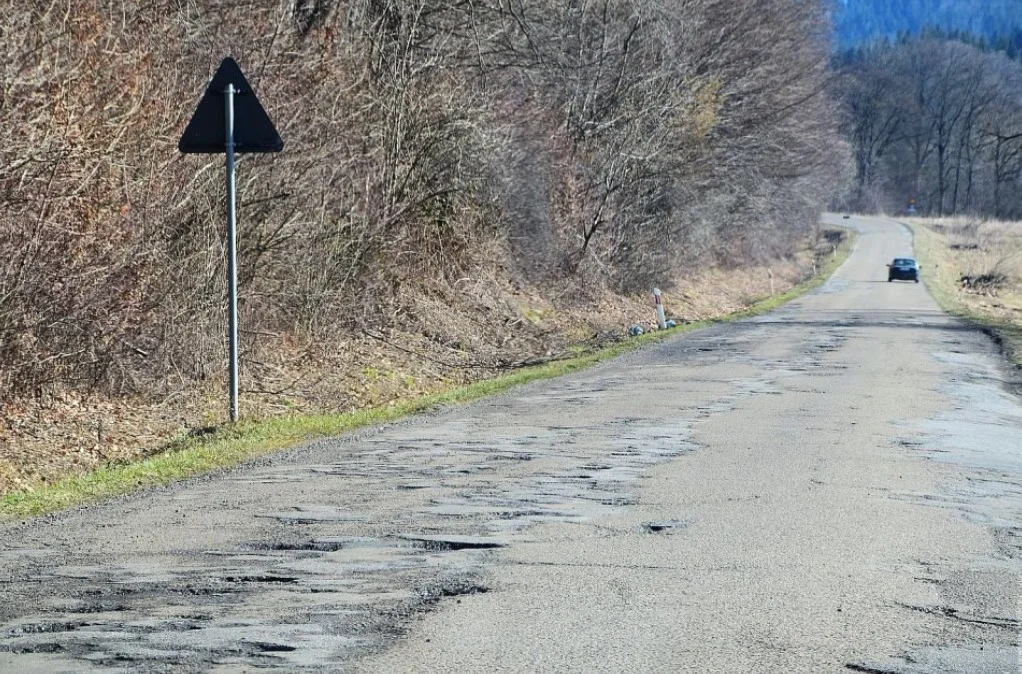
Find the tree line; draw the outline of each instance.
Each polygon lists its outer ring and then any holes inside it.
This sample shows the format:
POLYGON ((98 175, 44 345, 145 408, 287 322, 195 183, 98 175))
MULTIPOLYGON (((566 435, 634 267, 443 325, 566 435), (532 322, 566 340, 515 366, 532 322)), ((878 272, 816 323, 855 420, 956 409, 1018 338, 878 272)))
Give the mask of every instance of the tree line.
POLYGON ((44 4, 0 0, 0 362, 0 396, 39 394, 60 386, 156 395, 191 381, 224 376, 224 273, 222 156, 180 156, 175 144, 209 76, 224 54, 237 57, 288 145, 280 156, 242 155, 239 165, 242 346, 245 367, 256 367, 262 353, 307 339, 329 345, 341 335, 396 317, 414 330, 414 308, 406 306, 406 288, 425 281, 446 288, 485 265, 538 288, 557 281, 634 293, 696 264, 735 264, 787 255, 812 232, 845 157, 835 112, 826 95, 830 30, 823 2, 799 0, 589 0, 567 3, 544 0, 301 0, 266 4, 237 0, 56 0, 44 4))
POLYGON ((881 0, 838 0, 835 4, 835 30, 842 47, 853 47, 871 42, 879 38, 892 39, 899 35, 916 36, 933 29, 949 32, 962 32, 973 35, 992 43, 1022 29, 1022 0, 881 0))
POLYGON ((882 41, 844 55, 838 66, 843 75, 837 88, 844 107, 843 129, 853 146, 856 176, 847 207, 865 210, 912 211, 934 215, 967 214, 1011 219, 1022 217, 1022 64, 1005 53, 955 39, 931 36, 890 42, 882 41))

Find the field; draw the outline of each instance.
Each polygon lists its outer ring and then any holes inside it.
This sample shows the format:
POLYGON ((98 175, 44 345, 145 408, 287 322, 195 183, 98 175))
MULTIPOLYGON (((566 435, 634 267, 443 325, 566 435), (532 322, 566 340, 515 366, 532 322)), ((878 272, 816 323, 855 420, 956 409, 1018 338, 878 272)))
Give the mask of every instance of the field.
POLYGON ((937 301, 947 310, 978 322, 992 329, 997 338, 1002 340, 1007 352, 1017 365, 1022 366, 1022 223, 960 218, 916 219, 908 221, 915 233, 917 253, 924 268, 923 275, 937 301))

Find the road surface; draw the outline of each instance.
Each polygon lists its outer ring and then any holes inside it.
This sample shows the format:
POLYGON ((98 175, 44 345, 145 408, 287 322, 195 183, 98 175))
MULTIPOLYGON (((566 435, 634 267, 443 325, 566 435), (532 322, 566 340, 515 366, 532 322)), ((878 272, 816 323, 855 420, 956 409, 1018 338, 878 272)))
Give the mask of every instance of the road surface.
POLYGON ((274 671, 449 672, 1019 672, 1022 590, 1022 409, 1013 377, 988 337, 941 313, 920 284, 886 282, 884 262, 912 251, 908 230, 890 221, 853 218, 862 233, 854 255, 821 290, 766 316, 702 330, 574 375, 525 387, 507 395, 341 439, 325 441, 230 472, 0 530, 0 672, 274 671))

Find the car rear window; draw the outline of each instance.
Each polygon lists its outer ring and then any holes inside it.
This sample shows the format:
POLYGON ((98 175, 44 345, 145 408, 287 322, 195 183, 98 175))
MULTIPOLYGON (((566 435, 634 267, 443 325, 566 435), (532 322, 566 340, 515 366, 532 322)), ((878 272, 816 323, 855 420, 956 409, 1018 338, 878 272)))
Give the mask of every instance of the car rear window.
POLYGON ((895 259, 892 265, 899 266, 914 266, 915 264, 914 259, 895 259))

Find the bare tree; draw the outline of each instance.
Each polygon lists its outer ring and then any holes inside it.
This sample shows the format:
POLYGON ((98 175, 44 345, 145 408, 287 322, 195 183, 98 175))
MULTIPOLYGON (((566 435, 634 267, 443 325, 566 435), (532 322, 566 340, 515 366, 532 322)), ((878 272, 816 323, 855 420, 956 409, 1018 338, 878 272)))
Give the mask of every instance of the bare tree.
POLYGON ((853 201, 860 206, 870 206, 860 199, 868 183, 876 194, 883 194, 878 205, 902 210, 910 199, 919 199, 921 210, 939 215, 953 213, 1005 215, 1005 185, 1014 181, 1018 145, 1015 137, 1020 104, 1016 93, 1022 65, 998 54, 956 41, 931 37, 892 45, 882 45, 860 54, 845 66, 846 79, 841 92, 846 111, 846 130, 859 160, 858 192, 853 201))
MULTIPOLYGON (((645 290, 693 260, 736 263, 786 255, 812 231, 846 155, 826 86, 829 32, 823 3, 803 0, 554 1, 304 0, 286 3, 62 0, 41 4, 0 0, 0 203, 0 394, 29 394, 67 385, 149 395, 223 375, 224 310, 223 189, 219 157, 180 157, 174 147, 201 88, 224 52, 236 54, 287 141, 288 151, 278 156, 243 156, 240 176, 242 346, 247 367, 258 369, 261 355, 292 339, 331 339, 414 311, 401 305, 405 287, 428 284, 446 289, 495 259, 509 258, 522 283, 542 284, 557 276, 587 287, 645 290)), ((1009 180, 1013 144, 986 141, 1000 157, 1000 185, 1009 180)), ((973 157, 980 146, 949 144, 949 157, 973 157)))

